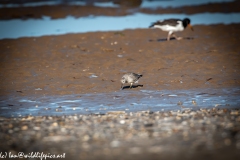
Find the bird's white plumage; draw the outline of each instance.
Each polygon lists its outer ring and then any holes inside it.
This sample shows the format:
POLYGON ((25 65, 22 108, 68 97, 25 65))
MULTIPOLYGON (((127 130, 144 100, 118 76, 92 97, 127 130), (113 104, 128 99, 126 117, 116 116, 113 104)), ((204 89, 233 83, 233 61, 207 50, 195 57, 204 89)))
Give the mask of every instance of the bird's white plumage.
POLYGON ((182 26, 182 21, 177 21, 178 24, 176 26, 166 25, 155 25, 152 27, 157 28, 158 28, 164 31, 171 31, 172 33, 175 32, 183 31, 184 29, 183 24, 182 26))

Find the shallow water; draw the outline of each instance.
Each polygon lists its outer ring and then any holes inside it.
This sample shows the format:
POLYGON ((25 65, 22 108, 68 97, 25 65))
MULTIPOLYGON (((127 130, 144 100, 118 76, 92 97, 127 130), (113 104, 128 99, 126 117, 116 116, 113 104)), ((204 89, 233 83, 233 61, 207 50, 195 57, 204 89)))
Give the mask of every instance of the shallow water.
POLYGON ((43 19, 34 19, 22 20, 18 19, 12 20, 0 20, 0 39, 9 38, 31 37, 35 37, 49 35, 58 35, 72 33, 97 32, 95 31, 116 31, 128 29, 144 28, 148 28, 151 23, 159 19, 176 18, 182 19, 186 17, 190 17, 192 25, 202 25, 223 24, 240 23, 240 13, 230 13, 226 14, 222 13, 202 13, 189 15, 183 14, 158 14, 156 15, 150 14, 137 13, 132 15, 115 17, 107 16, 91 16, 79 18, 75 18, 72 16, 67 16, 66 18, 58 19, 52 19, 49 17, 43 17, 43 19), (113 24, 115 25, 108 25, 113 24))
POLYGON ((230 89, 207 89, 185 90, 167 90, 157 91, 143 90, 137 91, 126 89, 112 93, 85 94, 75 95, 54 96, 36 97, 1 97, 0 102, 0 116, 9 117, 16 117, 30 115, 59 115, 82 114, 103 114, 109 111, 121 111, 132 112, 146 110, 154 111, 183 110, 188 109, 211 108, 215 107, 220 108, 240 108, 240 88, 234 88, 230 89))

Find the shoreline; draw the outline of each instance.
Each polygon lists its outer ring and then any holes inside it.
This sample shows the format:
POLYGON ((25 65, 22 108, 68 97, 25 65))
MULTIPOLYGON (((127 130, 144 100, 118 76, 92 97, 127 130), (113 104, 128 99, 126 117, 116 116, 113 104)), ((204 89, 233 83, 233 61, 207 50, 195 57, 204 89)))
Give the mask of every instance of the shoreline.
POLYGON ((102 93, 75 94, 65 95, 46 95, 42 96, 38 95, 16 96, 9 96, 1 97, 0 117, 16 117, 14 118, 29 116, 61 116, 77 114, 88 115, 95 114, 99 114, 103 115, 112 111, 122 111, 127 113, 148 110, 153 112, 160 111, 164 111, 193 110, 211 108, 216 107, 220 109, 225 108, 231 109, 239 107, 240 103, 239 96, 240 98, 240 87, 235 88, 225 88, 217 89, 211 88, 207 89, 197 88, 199 89, 177 90, 147 90, 141 89, 137 91, 127 89, 116 92, 102 93))

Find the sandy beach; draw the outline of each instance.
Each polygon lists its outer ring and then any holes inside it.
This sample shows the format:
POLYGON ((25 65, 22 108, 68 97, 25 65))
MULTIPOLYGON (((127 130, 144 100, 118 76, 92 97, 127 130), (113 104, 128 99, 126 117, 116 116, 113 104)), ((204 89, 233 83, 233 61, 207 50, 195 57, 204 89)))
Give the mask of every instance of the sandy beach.
POLYGON ((7 39, 0 41, 1 51, 1 84, 0 95, 14 95, 18 96, 25 95, 49 95, 91 93, 95 92, 99 93, 119 91, 120 87, 120 79, 123 74, 127 72, 135 72, 143 75, 140 82, 146 90, 161 90, 201 88, 217 88, 238 87, 240 83, 239 68, 240 70, 239 45, 239 24, 228 25, 194 26, 194 31, 187 29, 183 32, 177 34, 186 38, 180 41, 174 40, 167 42, 166 39, 167 33, 161 31, 157 29, 144 29, 128 30, 117 32, 100 32, 77 34, 71 34, 56 36, 48 36, 29 38, 20 38, 15 40, 7 39), (90 75, 96 75, 96 78, 91 78, 90 75), (35 90, 38 88, 42 90, 35 90))

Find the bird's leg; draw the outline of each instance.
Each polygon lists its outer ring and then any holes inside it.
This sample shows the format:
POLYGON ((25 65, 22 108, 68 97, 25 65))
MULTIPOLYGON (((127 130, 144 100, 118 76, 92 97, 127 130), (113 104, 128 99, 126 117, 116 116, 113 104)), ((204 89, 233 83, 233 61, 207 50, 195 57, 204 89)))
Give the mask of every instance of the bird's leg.
POLYGON ((132 86, 133 83, 130 84, 130 88, 131 90, 132 86))
POLYGON ((172 35, 175 39, 180 40, 183 38, 181 37, 177 37, 173 32, 172 35))
POLYGON ((167 41, 169 41, 172 33, 170 31, 168 34, 167 41))
POLYGON ((168 42, 170 40, 171 36, 173 33, 172 31, 169 31, 167 39, 168 42))
POLYGON ((123 84, 121 84, 121 90, 123 90, 123 84))

